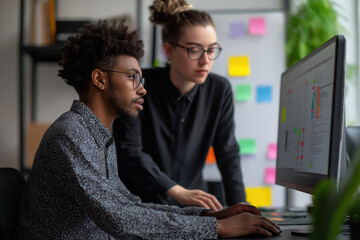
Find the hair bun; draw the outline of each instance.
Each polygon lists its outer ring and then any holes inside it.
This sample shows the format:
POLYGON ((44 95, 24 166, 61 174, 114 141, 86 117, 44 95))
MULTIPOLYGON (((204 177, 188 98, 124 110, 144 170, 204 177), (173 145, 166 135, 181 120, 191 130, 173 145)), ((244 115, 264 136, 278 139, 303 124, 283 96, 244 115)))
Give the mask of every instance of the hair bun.
POLYGON ((151 13, 150 20, 152 22, 156 24, 162 24, 166 22, 169 17, 176 14, 181 11, 188 10, 192 8, 192 5, 187 2, 188 1, 182 0, 156 0, 152 3, 154 4, 149 7, 151 13))

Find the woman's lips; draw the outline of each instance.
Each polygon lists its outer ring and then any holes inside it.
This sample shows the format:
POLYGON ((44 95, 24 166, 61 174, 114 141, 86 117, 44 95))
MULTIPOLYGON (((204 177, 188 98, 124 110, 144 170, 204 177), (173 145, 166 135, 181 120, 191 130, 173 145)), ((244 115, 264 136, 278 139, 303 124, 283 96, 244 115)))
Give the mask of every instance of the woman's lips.
POLYGON ((206 70, 197 70, 196 72, 203 75, 207 74, 209 72, 206 70))

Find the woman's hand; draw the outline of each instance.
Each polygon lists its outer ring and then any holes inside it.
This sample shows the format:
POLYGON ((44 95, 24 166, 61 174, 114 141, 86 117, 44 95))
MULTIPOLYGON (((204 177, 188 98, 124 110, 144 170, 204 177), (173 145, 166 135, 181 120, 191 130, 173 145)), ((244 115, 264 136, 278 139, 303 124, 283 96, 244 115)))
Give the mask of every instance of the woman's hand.
POLYGON ((217 211, 222 209, 223 208, 221 204, 214 195, 212 195, 201 190, 190 190, 186 189, 179 185, 174 186, 168 190, 167 195, 171 197, 177 201, 179 203, 183 205, 190 206, 198 206, 210 209, 214 211, 217 211))

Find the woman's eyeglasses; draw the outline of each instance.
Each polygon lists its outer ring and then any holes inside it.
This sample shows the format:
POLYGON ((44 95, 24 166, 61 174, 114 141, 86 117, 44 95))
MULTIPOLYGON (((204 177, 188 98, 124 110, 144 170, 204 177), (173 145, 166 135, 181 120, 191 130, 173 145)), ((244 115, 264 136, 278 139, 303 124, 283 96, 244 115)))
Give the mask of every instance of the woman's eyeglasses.
POLYGON ((215 60, 220 54, 222 50, 222 48, 218 45, 211 47, 207 50, 201 47, 185 47, 176 43, 172 43, 173 46, 175 46, 186 49, 188 52, 188 57, 192 60, 197 60, 201 59, 205 52, 207 53, 207 56, 209 60, 215 60))

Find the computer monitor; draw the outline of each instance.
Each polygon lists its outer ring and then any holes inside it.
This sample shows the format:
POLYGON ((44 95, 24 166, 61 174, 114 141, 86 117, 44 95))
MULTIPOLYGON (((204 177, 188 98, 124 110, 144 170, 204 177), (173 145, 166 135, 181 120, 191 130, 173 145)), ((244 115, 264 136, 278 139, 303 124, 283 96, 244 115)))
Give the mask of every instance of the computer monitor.
POLYGON ((292 66, 282 74, 281 79, 280 101, 276 171, 276 184, 304 192, 312 194, 318 183, 325 178, 339 180, 340 171, 344 171, 343 164, 343 158, 345 151, 343 142, 344 138, 344 103, 345 49, 345 38, 340 35, 336 35, 311 53, 292 66))

